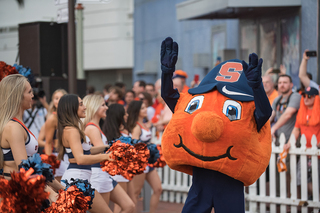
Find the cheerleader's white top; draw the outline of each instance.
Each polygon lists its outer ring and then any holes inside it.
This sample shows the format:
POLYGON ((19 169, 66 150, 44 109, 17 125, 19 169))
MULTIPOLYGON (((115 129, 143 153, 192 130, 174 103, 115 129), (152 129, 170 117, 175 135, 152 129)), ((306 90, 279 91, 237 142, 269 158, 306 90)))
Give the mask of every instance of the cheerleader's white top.
MULTIPOLYGON (((36 138, 33 134, 21 121, 16 118, 11 119, 11 120, 20 124, 25 130, 27 134, 27 139, 25 143, 26 153, 27 151, 27 156, 29 157, 38 152, 38 142, 36 138)), ((11 148, 2 148, 1 146, 3 153, 4 157, 4 161, 14 161, 14 160, 11 148)))
MULTIPOLYGON (((91 145, 89 141, 89 139, 86 135, 86 140, 89 142, 84 142, 83 138, 81 141, 81 143, 83 150, 83 154, 85 155, 89 155, 91 154, 90 149, 91 149, 91 145)), ((79 165, 76 163, 70 163, 68 167, 68 169, 82 169, 91 170, 91 165, 79 165)), ((74 157, 71 148, 67 147, 65 148, 66 154, 67 154, 69 159, 73 159, 74 157)))
POLYGON ((138 125, 140 126, 141 130, 140 140, 144 143, 149 143, 151 139, 152 135, 152 133, 150 129, 145 129, 141 124, 137 122, 138 125))

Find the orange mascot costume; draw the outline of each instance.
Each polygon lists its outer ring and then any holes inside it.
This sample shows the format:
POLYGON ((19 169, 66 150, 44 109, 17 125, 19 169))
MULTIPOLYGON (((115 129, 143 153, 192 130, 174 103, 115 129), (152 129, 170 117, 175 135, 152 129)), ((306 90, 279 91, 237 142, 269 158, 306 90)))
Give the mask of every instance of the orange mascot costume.
POLYGON ((193 175, 192 185, 189 191, 182 213, 210 213, 214 206, 215 213, 241 213, 245 212, 243 187, 254 183, 265 170, 269 163, 271 152, 271 136, 269 119, 272 110, 262 85, 261 74, 262 59, 258 60, 258 56, 254 53, 249 55, 249 64, 243 61, 235 59, 223 62, 211 70, 198 87, 191 89, 186 93, 179 94, 177 90, 173 89, 172 78, 178 56, 178 44, 170 38, 166 38, 161 44, 162 96, 174 114, 162 137, 162 150, 165 159, 170 168, 193 175))

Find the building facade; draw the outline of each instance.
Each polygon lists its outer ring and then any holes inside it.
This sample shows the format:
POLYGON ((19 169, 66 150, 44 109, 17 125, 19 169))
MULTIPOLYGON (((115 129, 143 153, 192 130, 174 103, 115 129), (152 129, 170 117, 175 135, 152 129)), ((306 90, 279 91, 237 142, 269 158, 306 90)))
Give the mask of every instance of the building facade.
MULTIPOLYGON (((233 58, 248 60, 248 56, 251 52, 255 52, 264 59, 263 68, 263 74, 269 67, 278 68, 282 64, 287 68, 287 74, 292 76, 295 87, 299 88, 298 71, 304 49, 318 50, 319 39, 318 34, 319 19, 318 15, 319 7, 317 0, 285 0, 255 1, 243 0, 239 1, 229 0, 222 1, 204 0, 135 0, 134 50, 134 72, 133 79, 143 79, 147 81, 153 81, 161 76, 160 63, 160 45, 162 40, 169 36, 179 43, 179 58, 177 64, 177 69, 181 69, 187 72, 189 76, 187 83, 192 81, 194 74, 200 74, 200 81, 210 69, 214 67, 217 57, 221 57, 222 61, 233 58)), ((308 63, 308 70, 313 76, 314 81, 318 81, 318 58, 311 58, 308 63)))

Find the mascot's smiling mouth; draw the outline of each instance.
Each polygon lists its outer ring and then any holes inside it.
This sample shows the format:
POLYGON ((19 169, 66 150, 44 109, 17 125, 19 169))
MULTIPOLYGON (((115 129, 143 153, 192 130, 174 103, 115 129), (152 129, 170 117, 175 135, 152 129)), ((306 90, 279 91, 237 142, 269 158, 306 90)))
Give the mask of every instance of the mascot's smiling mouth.
POLYGON ((230 151, 233 146, 229 146, 225 154, 218 156, 209 157, 200 155, 193 152, 183 144, 182 137, 178 134, 180 138, 180 143, 177 145, 174 144, 175 147, 178 148, 182 147, 191 155, 203 161, 213 161, 228 157, 231 160, 237 160, 237 158, 232 157, 230 153, 230 151))

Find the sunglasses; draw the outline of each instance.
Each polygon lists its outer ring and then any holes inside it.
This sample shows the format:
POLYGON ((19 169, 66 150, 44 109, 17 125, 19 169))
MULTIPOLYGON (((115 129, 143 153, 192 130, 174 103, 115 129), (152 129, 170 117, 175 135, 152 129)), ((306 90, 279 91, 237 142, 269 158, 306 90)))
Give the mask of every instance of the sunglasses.
POLYGON ((315 95, 311 95, 303 94, 303 97, 306 98, 306 97, 310 99, 311 98, 315 97, 315 95))

